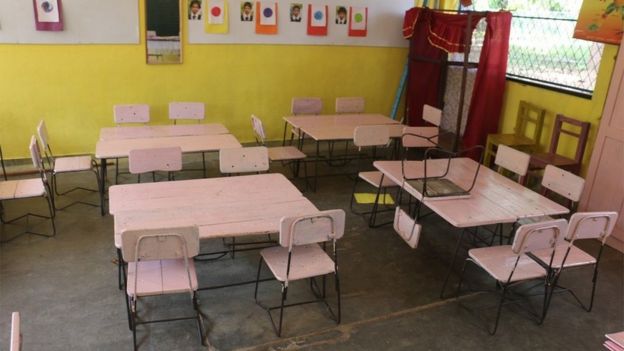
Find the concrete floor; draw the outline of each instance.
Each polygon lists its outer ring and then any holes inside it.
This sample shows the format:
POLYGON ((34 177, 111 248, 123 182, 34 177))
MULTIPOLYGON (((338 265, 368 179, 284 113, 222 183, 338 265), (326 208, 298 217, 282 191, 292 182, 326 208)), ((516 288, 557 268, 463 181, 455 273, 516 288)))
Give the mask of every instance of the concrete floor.
MULTIPOLYGON (((423 219, 423 236, 417 250, 411 250, 389 226, 371 230, 362 218, 348 211, 352 181, 343 175, 320 178, 318 193, 305 193, 321 209, 344 208, 348 213, 346 236, 338 243, 343 295, 342 324, 336 326, 320 303, 286 309, 284 337, 276 338, 265 311, 254 303, 252 285, 200 292, 201 308, 207 322, 208 337, 214 349, 225 350, 506 350, 600 350, 605 333, 624 330, 623 281, 623 255, 608 248, 603 255, 594 311, 586 313, 566 294, 556 296, 544 324, 540 327, 514 305, 505 306, 498 333, 494 336, 487 335, 484 318, 493 317, 493 306, 496 300, 493 294, 465 291, 460 299, 439 299, 439 293, 459 232, 434 215, 423 219)), ((117 288, 112 216, 101 217, 98 209, 79 205, 57 213, 58 236, 49 239, 26 235, 0 247, 0 348, 8 346, 11 311, 21 311, 24 350, 132 350, 132 335, 127 325, 123 293, 117 288)), ((140 350, 201 350, 194 321, 139 326, 140 350)), ((227 258, 197 265, 200 285, 216 284, 253 279, 259 258, 257 251, 237 254, 234 260, 227 258)), ((140 305, 145 317, 182 314, 191 310, 188 295, 152 299, 140 305)), ((591 278, 591 268, 564 273, 561 283, 578 291, 581 296, 588 296, 591 278)), ((4 202, 7 218, 31 208, 46 212, 41 199, 4 202)), ((259 297, 268 304, 279 303, 280 285, 272 281, 261 284, 259 297)), ((482 271, 472 270, 465 279, 476 288, 493 288, 493 284, 482 271)), ((305 283, 294 283, 289 290, 289 301, 311 298, 305 283)), ((62 184, 95 185, 91 174, 65 176, 62 184)), ((2 226, 2 237, 10 236, 18 230, 12 226, 2 226)), ((97 195, 75 193, 72 197, 97 201, 97 195)), ((598 246, 596 242, 584 242, 581 246, 594 253, 598 246)), ((36 220, 31 223, 41 230, 48 230, 48 223, 36 220)), ((200 176, 198 172, 182 172, 177 179, 200 176)), ((204 249, 219 248, 221 241, 203 244, 204 249)), ((210 165, 213 173, 219 167, 213 160, 210 165)), ((67 202, 68 197, 58 199, 61 205, 67 202)), ((454 288, 457 280, 454 276, 450 287, 454 288)), ((334 301, 330 283, 330 303, 334 301)), ((532 299, 536 307, 540 299, 532 299)))

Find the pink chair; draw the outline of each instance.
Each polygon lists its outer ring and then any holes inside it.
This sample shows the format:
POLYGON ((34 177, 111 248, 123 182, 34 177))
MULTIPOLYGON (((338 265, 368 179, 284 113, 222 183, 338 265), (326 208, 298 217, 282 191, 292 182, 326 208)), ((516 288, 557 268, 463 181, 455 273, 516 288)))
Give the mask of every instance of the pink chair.
POLYGON ((149 105, 145 104, 128 104, 124 105, 114 105, 113 110, 114 117, 114 121, 117 125, 128 124, 147 124, 150 120, 150 110, 149 105))
POLYGON ((20 326, 20 316, 19 312, 13 312, 12 315, 11 329, 10 344, 10 351, 22 351, 22 338, 20 326))
POLYGON ((501 144, 498 148, 495 159, 495 165, 497 165, 499 173, 503 173, 505 170, 513 173, 517 178, 518 183, 524 184, 525 182, 530 160, 530 155, 512 148, 508 146, 501 144))
POLYGON ((401 139, 401 143, 406 152, 408 149, 429 148, 438 146, 438 136, 441 134, 439 128, 441 121, 442 111, 434 107, 427 105, 423 105, 423 119, 434 126, 405 127, 403 130, 403 134, 401 139))
POLYGON ((624 331, 621 332, 608 334, 604 335, 607 339, 603 345, 607 350, 612 351, 624 351, 624 331))
MULTIPOLYGON (((51 148, 49 136, 45 122, 41 120, 37 128, 38 137, 44 150, 45 158, 47 161, 49 169, 51 173, 52 183, 52 187, 56 196, 61 196, 77 190, 82 190, 90 192, 95 192, 99 193, 99 187, 100 177, 97 163, 89 155, 81 156, 59 157, 55 157, 51 148), (96 180, 97 189, 90 189, 82 187, 76 187, 59 193, 57 182, 57 176, 61 174, 76 173, 79 172, 92 172, 96 180)), ((76 204, 83 204, 95 207, 100 205, 82 201, 75 201, 61 208, 55 208, 58 210, 62 210, 76 204)))
POLYGON ((491 336, 496 333, 502 309, 508 294, 515 285, 532 280, 541 280, 545 282, 544 302, 541 315, 536 316, 538 324, 542 323, 545 317, 548 306, 548 297, 552 288, 550 277, 553 273, 553 265, 555 254, 555 246, 562 241, 566 232, 567 222, 563 219, 524 225, 517 229, 514 241, 512 245, 495 246, 470 249, 466 260, 461 272, 459 284, 455 295, 459 297, 465 271, 469 262, 485 271, 488 275, 496 280, 498 289, 495 291, 500 294, 494 325, 492 328, 487 328, 491 336), (546 260, 536 257, 536 253, 540 253, 546 260))
MULTIPOLYGON (((554 260, 553 258, 552 267, 560 272, 555 279, 560 279, 561 272, 567 269, 578 268, 586 266, 593 266, 594 268, 591 293, 589 302, 586 306, 572 290, 564 288, 563 289, 571 294, 585 311, 589 312, 592 310, 597 282, 600 261, 607 239, 612 233, 617 221, 618 216, 617 212, 580 212, 572 215, 569 221, 568 229, 565 235, 565 241, 557 245, 554 260), (591 255, 574 245, 576 240, 597 240, 601 243, 596 256, 591 255)), ((546 263, 547 255, 543 253, 539 253, 535 255, 546 263)), ((556 280, 553 285, 559 287, 556 280)))
POLYGON ((196 320, 202 345, 204 345, 204 328, 197 295, 198 282, 193 258, 199 254, 199 233, 197 227, 182 227, 180 228, 167 228, 146 230, 124 231, 121 236, 123 258, 128 265, 126 290, 127 294, 126 305, 128 312, 129 325, 133 333, 134 350, 138 347, 136 337, 137 325, 182 320, 196 320), (141 320, 138 316, 138 302, 140 298, 152 296, 189 293, 195 313, 194 316, 156 320, 141 320))
MULTIPOLYGON (((362 215, 370 214, 369 221, 369 227, 377 227, 376 220, 377 214, 379 210, 379 201, 382 190, 385 198, 388 188, 396 188, 399 186, 388 178, 387 179, 381 171, 359 171, 355 179, 351 196, 350 205, 351 212, 362 215), (375 201, 370 212, 361 212, 359 213, 354 210, 354 200, 359 180, 362 180, 376 189, 376 194, 375 201)), ((360 150, 360 156, 362 156, 361 152, 363 148, 373 148, 373 157, 375 157, 377 148, 384 147, 388 147, 390 143, 389 130, 387 126, 383 125, 369 125, 355 127, 353 143, 360 150)), ((360 170, 361 157, 359 157, 358 168, 360 170)))
POLYGON ((393 227, 396 233, 413 249, 417 248, 419 241, 420 236, 422 229, 422 225, 418 224, 416 220, 410 217, 409 214, 398 206, 397 206, 395 210, 395 214, 393 223, 393 227))
MULTIPOLYGON (((150 109, 148 104, 126 104, 124 105, 113 105, 114 123, 118 126, 125 124, 147 124, 150 120, 150 109)), ((115 184, 118 184, 118 178, 120 173, 119 168, 119 159, 115 158, 115 184)))
POLYGON ((174 121, 172 122, 176 125, 178 120, 194 120, 198 123, 205 119, 205 107, 204 103, 198 102, 170 102, 169 105, 169 119, 174 121))
POLYGON ((341 114, 360 114, 365 112, 365 101, 364 97, 338 97, 335 101, 335 109, 336 113, 341 114))
POLYGON ((267 172, 269 169, 269 158, 268 149, 262 145, 257 147, 235 148, 221 149, 219 153, 220 173, 228 175, 246 173, 256 173, 267 172))
POLYGON ((0 222, 4 224, 12 224, 24 218, 34 217, 51 220, 52 234, 47 234, 36 232, 27 227, 25 231, 13 236, 12 238, 0 241, 0 243, 5 243, 13 240, 25 234, 31 234, 46 237, 51 237, 56 234, 55 221, 54 223, 55 213, 55 209, 53 197, 47 178, 40 152, 36 139, 32 135, 29 148, 33 165, 39 174, 39 178, 35 178, 15 180, 0 181, 0 222), (3 217, 2 201, 16 200, 21 199, 34 198, 36 197, 42 197, 46 199, 49 211, 49 216, 32 213, 27 213, 18 217, 8 220, 3 217))
MULTIPOLYGON (((296 116, 297 115, 320 115, 322 111, 323 105, 321 98, 317 97, 294 97, 291 102, 291 114, 296 116)), ((290 144, 292 145, 293 140, 295 136, 299 139, 299 130, 295 127, 291 128, 291 133, 290 144)), ((286 128, 284 131, 284 143, 285 145, 286 128)))
POLYGON ((138 182, 141 183, 141 174, 151 172, 153 181, 156 181, 155 176, 155 172, 168 172, 168 180, 174 180, 173 172, 182 170, 182 151, 180 147, 170 147, 166 148, 138 149, 129 151, 129 173, 138 175, 138 182))
POLYGON ((260 253, 261 257, 258 268, 254 297, 257 303, 266 309, 277 336, 281 336, 284 307, 320 302, 325 304, 336 323, 340 324, 341 312, 340 290, 337 260, 337 240, 344 236, 345 222, 345 212, 341 210, 329 210, 306 216, 281 218, 280 229, 279 246, 263 249, 260 253), (281 305, 273 307, 265 307, 260 304, 257 297, 260 274, 263 261, 282 286, 281 305), (290 282, 305 279, 311 279, 311 290, 318 299, 289 305, 285 304, 290 282), (326 301, 325 276, 333 273, 335 280, 335 286, 337 297, 337 314, 334 314, 333 310, 326 301), (280 315, 278 325, 274 324, 271 312, 278 309, 280 315), (322 290, 320 292, 315 277, 323 276, 322 290), (327 242, 331 243, 331 256, 324 250, 327 242), (318 243, 323 243, 322 247, 318 243))

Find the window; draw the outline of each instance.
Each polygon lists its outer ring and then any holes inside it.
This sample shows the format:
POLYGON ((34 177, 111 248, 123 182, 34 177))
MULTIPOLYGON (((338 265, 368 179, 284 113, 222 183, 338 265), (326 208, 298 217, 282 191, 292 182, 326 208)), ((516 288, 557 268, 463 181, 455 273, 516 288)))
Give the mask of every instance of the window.
MULTIPOLYGON (((603 44, 572 38, 582 0, 473 0, 472 9, 480 11, 507 9, 513 13, 507 74, 509 79, 515 80, 590 97, 594 90, 603 50, 603 44)), ((476 46, 479 46, 478 38, 483 35, 475 32, 476 46)))

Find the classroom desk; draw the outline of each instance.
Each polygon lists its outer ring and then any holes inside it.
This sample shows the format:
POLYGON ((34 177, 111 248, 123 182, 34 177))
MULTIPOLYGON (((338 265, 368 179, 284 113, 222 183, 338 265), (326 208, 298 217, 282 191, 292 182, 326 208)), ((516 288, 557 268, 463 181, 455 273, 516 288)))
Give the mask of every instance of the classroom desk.
MULTIPOLYGON (((318 175, 318 164, 320 161, 320 143, 324 141, 332 142, 339 141, 349 141, 353 139, 355 128, 359 126, 372 125, 382 125, 395 126, 400 125, 400 123, 386 116, 379 114, 338 114, 334 115, 319 115, 289 116, 283 117, 285 123, 283 136, 285 141, 288 124, 292 129, 299 130, 300 146, 305 136, 312 138, 316 144, 316 151, 314 175, 314 191, 316 191, 318 175)), ((398 129, 396 126, 391 129, 395 135, 398 129)))
MULTIPOLYGON (((469 230, 488 225, 498 225, 514 223, 523 218, 549 215, 560 215, 570 212, 567 208, 521 185, 486 167, 480 167, 475 185, 468 198, 443 199, 439 198, 423 198, 423 194, 407 183, 403 183, 403 175, 400 161, 375 161, 372 165, 397 184, 403 184, 404 190, 453 226, 463 230, 457 242, 454 255, 442 289, 442 296, 464 236, 469 230)), ((457 158, 452 160, 451 170, 447 177, 457 184, 463 186, 472 181, 475 168, 479 165, 474 160, 467 158, 457 158)), ((424 177, 424 161, 405 161, 405 172, 409 179, 424 177)), ((442 175, 446 167, 447 159, 427 160, 427 177, 442 175)))
POLYGON ((151 138, 185 136, 213 135, 224 134, 229 134, 228 130, 224 125, 216 123, 210 124, 198 124, 176 125, 137 126, 122 126, 102 128, 100 132, 100 136, 99 140, 115 140, 126 139, 151 138))
POLYGON ((232 134, 219 134, 217 135, 196 135, 192 136, 160 137, 129 139, 107 140, 101 140, 97 142, 95 157, 100 159, 100 191, 102 196, 101 205, 101 214, 105 214, 104 200, 103 200, 106 187, 106 176, 107 160, 114 158, 124 158, 128 157, 130 150, 137 149, 167 147, 181 147, 183 153, 210 152, 217 151, 224 148, 234 148, 242 146, 232 134))
POLYGON ((118 249, 121 244, 121 233, 125 230, 198 225, 201 240, 278 233, 281 218, 285 216, 296 216, 317 213, 318 209, 282 174, 261 174, 256 175, 151 183, 119 185, 110 186, 110 213, 114 216, 115 244, 118 249))
POLYGON ((607 339, 604 344, 605 348, 606 348, 611 351, 619 351, 624 350, 624 332, 620 332, 618 333, 614 333, 605 335, 607 339))

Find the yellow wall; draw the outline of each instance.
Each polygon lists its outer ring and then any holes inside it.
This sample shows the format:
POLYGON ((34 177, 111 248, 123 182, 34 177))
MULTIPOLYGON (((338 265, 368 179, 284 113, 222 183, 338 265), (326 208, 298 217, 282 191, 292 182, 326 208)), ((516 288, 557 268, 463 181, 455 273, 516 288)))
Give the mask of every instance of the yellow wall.
MULTIPOLYGON (((583 165, 583 175, 588 166, 603 109, 617 54, 617 46, 607 45, 604 50, 594 93, 592 99, 586 99, 522 84, 508 81, 505 94, 504 109, 501 119, 500 131, 507 133, 512 133, 515 125, 519 101, 524 100, 543 107, 547 110, 541 140, 541 147, 543 151, 549 147, 551 138, 554 119, 556 114, 560 113, 579 120, 591 122, 590 137, 585 153, 583 165)), ((567 136, 562 139, 562 144, 559 152, 573 158, 576 143, 567 136)))
POLYGON ((323 98, 326 113, 333 111, 334 97, 339 96, 365 96, 368 111, 389 113, 407 55, 407 49, 324 46, 222 45, 183 45, 184 64, 178 65, 146 65, 143 34, 140 45, 0 45, 0 140, 6 159, 28 157, 28 141, 40 119, 45 118, 56 154, 71 154, 93 152, 100 128, 112 125, 112 105, 120 103, 147 103, 151 105, 153 124, 167 124, 167 104, 171 101, 202 101, 206 103, 206 114, 209 121, 223 123, 243 142, 252 140, 249 117, 253 112, 263 119, 270 138, 281 138, 282 127, 281 117, 288 114, 292 96, 319 96, 323 98))

